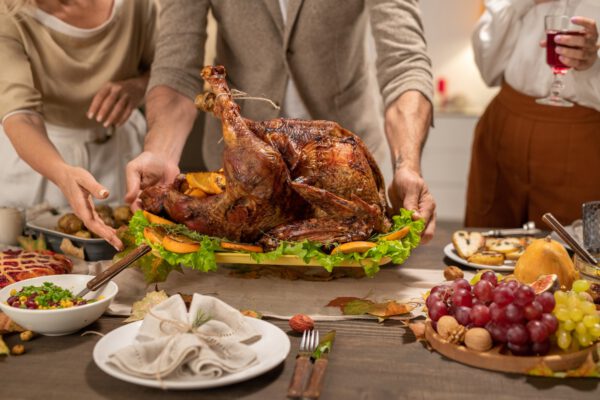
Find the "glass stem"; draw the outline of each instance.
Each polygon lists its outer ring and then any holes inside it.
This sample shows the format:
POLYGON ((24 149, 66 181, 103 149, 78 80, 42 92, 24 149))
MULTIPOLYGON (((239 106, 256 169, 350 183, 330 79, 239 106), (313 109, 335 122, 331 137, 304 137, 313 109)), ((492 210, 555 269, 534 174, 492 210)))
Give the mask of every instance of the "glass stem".
POLYGON ((564 88, 563 74, 561 73, 554 73, 554 79, 551 88, 551 97, 558 98, 562 98, 562 91, 564 88))

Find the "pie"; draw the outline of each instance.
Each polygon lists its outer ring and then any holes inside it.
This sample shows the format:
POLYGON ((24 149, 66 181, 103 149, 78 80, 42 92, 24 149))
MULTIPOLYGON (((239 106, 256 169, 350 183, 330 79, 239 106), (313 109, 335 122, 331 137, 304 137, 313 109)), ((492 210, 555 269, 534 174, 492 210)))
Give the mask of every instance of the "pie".
POLYGON ((71 272, 73 266, 71 260, 63 255, 48 251, 39 252, 19 250, 5 250, 0 253, 0 289, 15 282, 35 277, 60 274, 65 274, 71 272))

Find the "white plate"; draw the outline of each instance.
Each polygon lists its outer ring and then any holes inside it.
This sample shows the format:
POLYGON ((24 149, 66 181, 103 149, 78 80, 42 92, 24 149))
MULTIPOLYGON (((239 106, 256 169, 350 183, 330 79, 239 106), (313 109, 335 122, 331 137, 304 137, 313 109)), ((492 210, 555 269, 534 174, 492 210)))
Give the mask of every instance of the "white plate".
POLYGON ((258 363, 251 367, 237 373, 227 374, 215 379, 207 380, 196 379, 189 377, 166 378, 161 381, 136 377, 125 373, 113 365, 108 363, 109 355, 124 347, 134 343, 136 336, 143 321, 138 321, 118 328, 103 336, 94 347, 93 358, 97 366, 109 375, 124 381, 148 387, 174 389, 204 389, 228 385, 250 379, 271 370, 285 360, 290 350, 290 342, 288 337, 281 329, 270 323, 255 318, 245 317, 258 330, 262 338, 249 346, 257 353, 258 363))
POLYGON ((444 254, 452 260, 463 265, 473 268, 478 269, 487 269, 499 272, 510 272, 514 270, 515 266, 515 262, 510 260, 504 262, 504 265, 500 266, 496 266, 488 265, 481 264, 471 263, 464 259, 459 256, 455 249, 453 244, 449 242, 444 248, 444 254))

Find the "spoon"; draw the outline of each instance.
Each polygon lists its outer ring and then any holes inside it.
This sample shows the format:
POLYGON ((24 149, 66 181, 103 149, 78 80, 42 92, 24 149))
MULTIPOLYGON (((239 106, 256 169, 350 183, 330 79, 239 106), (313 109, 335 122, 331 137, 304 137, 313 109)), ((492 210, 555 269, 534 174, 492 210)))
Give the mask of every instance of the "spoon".
POLYGON ((135 261, 146 254, 151 251, 151 247, 146 244, 142 244, 133 250, 124 257, 113 264, 108 268, 97 275, 87 283, 86 287, 77 294, 75 298, 83 297, 91 291, 95 291, 112 279, 135 261))
POLYGON ((587 251, 564 227, 551 213, 547 213, 542 216, 542 220, 551 227, 551 229, 557 233, 559 237, 565 241, 581 259, 588 263, 592 265, 598 265, 598 260, 587 251))

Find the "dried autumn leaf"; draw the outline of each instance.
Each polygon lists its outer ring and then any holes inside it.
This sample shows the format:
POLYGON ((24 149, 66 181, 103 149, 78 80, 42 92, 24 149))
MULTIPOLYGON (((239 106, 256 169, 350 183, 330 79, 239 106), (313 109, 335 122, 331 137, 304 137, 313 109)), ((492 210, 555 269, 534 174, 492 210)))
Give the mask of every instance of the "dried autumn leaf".
POLYGON ((345 315, 360 315, 367 314, 371 310, 374 303, 372 301, 364 299, 355 299, 357 300, 352 300, 345 304, 342 308, 342 313, 345 315))
POLYGON ((385 318, 398 315, 406 314, 413 310, 416 306, 409 304, 403 304, 392 300, 384 303, 374 303, 371 308, 367 313, 381 318, 385 318))
POLYGON ((64 254, 83 260, 85 260, 85 256, 84 249, 83 247, 79 247, 73 244, 70 240, 71 239, 63 238, 60 245, 60 249, 64 254))
POLYGON ((326 306, 327 307, 338 307, 341 309, 348 303, 351 301, 356 300, 361 300, 360 298, 354 297, 337 297, 329 302, 326 306))
POLYGON ((0 335, 9 333, 18 332, 22 332, 25 330, 24 329, 15 323, 5 314, 1 312, 0 313, 0 335))
POLYGON ((0 355, 8 355, 9 353, 9 348, 8 348, 1 335, 0 338, 0 355))
POLYGON ((131 316, 122 322, 126 323, 132 322, 144 319, 144 318, 150 309, 168 298, 167 294, 163 291, 156 291, 147 293, 143 299, 135 302, 132 307, 131 316))
POLYGON ((566 376, 569 377, 600 377, 600 371, 598 365, 594 361, 593 356, 591 351, 586 358, 583 364, 578 368, 573 370, 567 371, 566 376))
POLYGON ((241 314, 245 316, 254 318, 258 319, 262 319, 263 315, 261 313, 254 310, 248 309, 243 309, 245 310, 240 310, 241 314))
POLYGON ((414 323, 408 323, 408 326, 415 336, 417 340, 425 340, 425 323, 423 322, 418 322, 414 323))
POLYGON ((543 361, 542 361, 527 373, 530 375, 551 377, 555 374, 553 370, 543 361))

